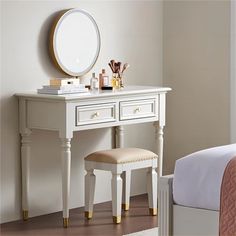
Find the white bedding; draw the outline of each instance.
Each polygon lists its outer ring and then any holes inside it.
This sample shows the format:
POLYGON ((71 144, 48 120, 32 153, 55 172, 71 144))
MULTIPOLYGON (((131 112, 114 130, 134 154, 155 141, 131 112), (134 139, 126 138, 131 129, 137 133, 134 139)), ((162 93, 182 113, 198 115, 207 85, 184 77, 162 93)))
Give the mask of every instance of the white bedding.
POLYGON ((178 160, 177 160, 174 172, 173 189, 173 199, 176 204, 191 207, 207 209, 215 210, 219 210, 220 200, 220 191, 221 183, 224 171, 227 164, 236 154, 236 144, 230 144, 232 145, 221 146, 203 150, 189 155, 178 160))

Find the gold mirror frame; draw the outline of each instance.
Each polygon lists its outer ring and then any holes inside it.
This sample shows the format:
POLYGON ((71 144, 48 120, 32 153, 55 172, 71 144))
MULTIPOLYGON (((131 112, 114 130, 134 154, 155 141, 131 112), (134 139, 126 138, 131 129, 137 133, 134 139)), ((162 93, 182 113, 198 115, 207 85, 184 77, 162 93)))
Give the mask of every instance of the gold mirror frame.
POLYGON ((53 61, 57 68, 64 73, 71 76, 77 77, 82 76, 90 71, 96 62, 98 58, 100 50, 101 45, 101 41, 100 34, 97 24, 93 17, 87 12, 83 10, 75 8, 71 9, 68 9, 60 12, 56 18, 55 19, 51 29, 49 43, 49 50, 53 61), (56 45, 56 35, 60 26, 62 21, 69 15, 72 13, 74 13, 77 12, 81 14, 83 14, 88 17, 91 22, 92 22, 96 32, 97 40, 97 47, 94 58, 93 59, 88 67, 82 71, 76 72, 69 70, 66 66, 61 63, 60 64, 60 59, 57 52, 56 45))

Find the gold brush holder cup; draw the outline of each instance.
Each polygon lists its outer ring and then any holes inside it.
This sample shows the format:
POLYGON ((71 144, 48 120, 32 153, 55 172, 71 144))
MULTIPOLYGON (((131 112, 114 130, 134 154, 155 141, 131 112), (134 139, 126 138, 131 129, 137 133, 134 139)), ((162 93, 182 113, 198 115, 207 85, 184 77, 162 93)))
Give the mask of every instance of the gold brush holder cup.
POLYGON ((115 89, 119 89, 119 83, 120 85, 118 75, 117 73, 113 73, 112 78, 112 87, 115 89))
POLYGON ((113 73, 112 80, 112 87, 115 89, 120 89, 124 87, 123 85, 123 81, 121 77, 117 74, 119 73, 113 73))

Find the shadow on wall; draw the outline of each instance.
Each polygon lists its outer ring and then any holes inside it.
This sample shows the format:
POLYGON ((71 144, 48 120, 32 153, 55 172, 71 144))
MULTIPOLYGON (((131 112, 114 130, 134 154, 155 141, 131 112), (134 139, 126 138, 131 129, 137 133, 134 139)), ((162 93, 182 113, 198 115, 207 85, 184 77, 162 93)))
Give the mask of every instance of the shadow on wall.
MULTIPOLYGON (((20 137, 18 131, 19 130, 18 125, 18 102, 16 97, 12 96, 5 96, 1 98, 1 148, 0 146, 1 154, 1 189, 4 189, 5 193, 3 194, 8 197, 13 199, 14 204, 14 208, 20 211, 19 206, 20 197, 18 194, 20 191, 20 178, 21 180, 20 170, 21 164, 20 159, 20 137), (16 167, 9 172, 8 170, 8 166, 12 166, 16 167), (12 188, 7 187, 12 185, 12 188), (9 135, 9 133, 13 134, 15 135, 9 135), (19 158, 14 158, 18 156, 19 158)), ((1 204, 2 208, 1 217, 4 216, 6 217, 11 216, 12 213, 7 210, 9 208, 6 201, 1 197, 1 204)))

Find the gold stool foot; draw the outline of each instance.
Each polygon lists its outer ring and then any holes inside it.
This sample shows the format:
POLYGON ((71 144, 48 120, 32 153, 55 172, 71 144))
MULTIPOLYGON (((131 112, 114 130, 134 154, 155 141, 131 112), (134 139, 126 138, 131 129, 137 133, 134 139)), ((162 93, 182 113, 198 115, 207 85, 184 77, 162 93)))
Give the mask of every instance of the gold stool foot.
POLYGON ((157 208, 149 208, 149 211, 150 215, 155 216, 157 215, 157 208))
POLYGON ((66 228, 69 226, 69 218, 63 218, 63 227, 66 228))
POLYGON ((113 216, 113 223, 117 224, 121 223, 121 216, 113 216))
POLYGON ((128 211, 129 209, 129 204, 122 204, 122 208, 124 211, 128 211))
POLYGON ((28 210, 23 210, 23 220, 26 221, 28 220, 28 210))
POLYGON ((84 212, 85 218, 89 219, 88 220, 92 218, 93 214, 93 212, 84 211, 86 212, 84 212))

